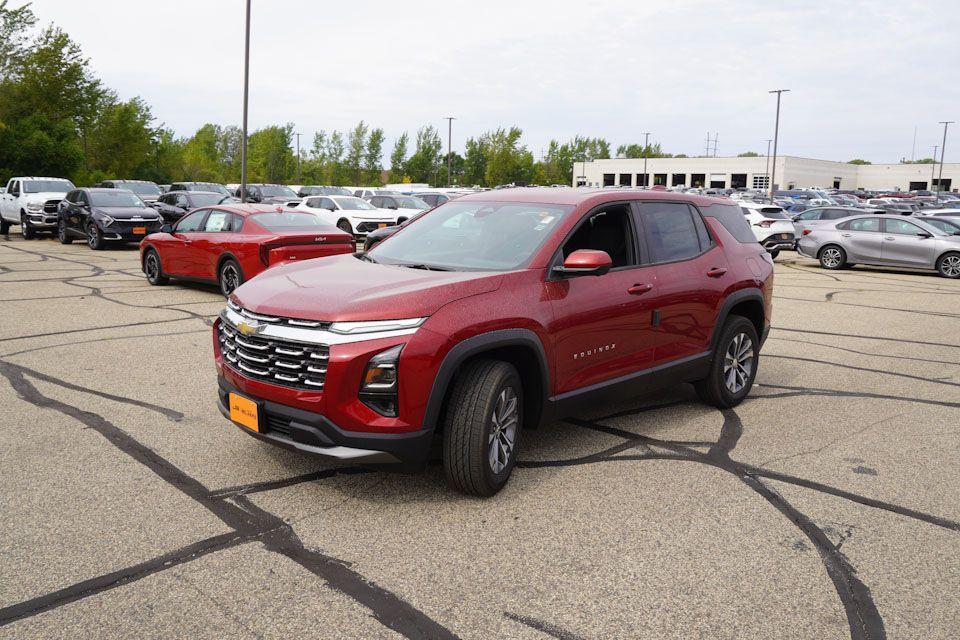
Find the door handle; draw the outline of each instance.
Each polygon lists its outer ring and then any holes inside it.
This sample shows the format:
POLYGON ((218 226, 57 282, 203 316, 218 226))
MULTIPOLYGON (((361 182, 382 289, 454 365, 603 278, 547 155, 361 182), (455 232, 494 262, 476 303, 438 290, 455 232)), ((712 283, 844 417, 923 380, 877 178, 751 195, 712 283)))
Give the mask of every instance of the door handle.
POLYGON ((715 267, 707 271, 707 276, 713 278, 717 278, 723 276, 727 272, 726 268, 719 267, 715 267))
POLYGON ((627 289, 628 294, 633 295, 641 295, 652 290, 653 286, 652 284, 635 284, 627 289))
POLYGON ((844 234, 840 234, 844 237, 852 237, 852 234, 848 233, 842 233, 844 234))
POLYGON ((893 237, 884 237, 884 240, 889 241, 895 241, 895 238, 893 237))

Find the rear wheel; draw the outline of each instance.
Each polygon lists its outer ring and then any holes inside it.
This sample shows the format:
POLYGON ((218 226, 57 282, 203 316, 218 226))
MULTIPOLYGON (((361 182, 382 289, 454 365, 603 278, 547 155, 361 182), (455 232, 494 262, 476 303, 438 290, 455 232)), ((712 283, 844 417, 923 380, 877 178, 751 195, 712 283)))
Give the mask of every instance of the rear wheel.
POLYGON ((338 228, 347 233, 353 235, 352 227, 349 221, 345 219, 341 219, 337 224, 338 228))
POLYGON ((5 220, 0 220, 0 235, 8 236, 10 230, 11 223, 5 220))
POLYGON ((60 219, 58 223, 57 236, 60 243, 65 245, 73 243, 71 238, 67 229, 66 222, 64 219, 60 219))
POLYGON ((151 285, 158 286, 166 285, 170 280, 162 274, 161 264, 158 253, 153 249, 149 249, 144 259, 144 271, 148 281, 151 285))
POLYGON ((232 259, 228 259, 223 262, 220 267, 218 280, 222 294, 227 297, 244 282, 242 272, 237 262, 232 259))
POLYGON ((775 259, 779 256, 780 250, 776 249, 770 252, 771 259, 775 259))
POLYGON ((836 245, 829 245, 821 249, 818 258, 822 267, 831 270, 837 270, 843 268, 846 262, 846 253, 842 248, 836 245))
POLYGON ((708 376, 694 384, 698 395, 703 402, 719 408, 729 408, 737 405, 748 395, 756 376, 759 362, 759 341, 756 329, 751 321, 741 316, 732 315, 726 321, 714 351, 708 376))
POLYGON ((32 226, 29 222, 25 214, 21 214, 21 233, 24 239, 27 240, 34 238, 36 236, 36 232, 32 226))
POLYGON ((953 252, 942 255, 937 261, 936 266, 938 272, 941 276, 953 279, 960 278, 960 253, 953 252))
POLYGON ((481 496, 493 496, 507 483, 516 461, 523 414, 522 384, 515 368, 507 362, 486 359, 469 363, 459 374, 450 395, 449 406, 444 419, 443 460, 447 481, 452 488, 467 494, 481 496))

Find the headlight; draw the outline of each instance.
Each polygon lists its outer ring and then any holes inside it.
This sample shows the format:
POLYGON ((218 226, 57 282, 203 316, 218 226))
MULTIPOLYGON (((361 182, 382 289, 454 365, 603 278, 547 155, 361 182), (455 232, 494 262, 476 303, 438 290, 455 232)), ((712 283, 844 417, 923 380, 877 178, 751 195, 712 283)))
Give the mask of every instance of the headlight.
POLYGON ((99 219, 104 226, 108 226, 112 225, 115 221, 113 218, 105 214, 100 214, 99 219))
POLYGON ((388 417, 396 417, 398 409, 398 361, 403 345, 398 345, 373 356, 368 363, 364 373, 359 392, 359 397, 364 404, 378 413, 388 417))
POLYGON ((43 208, 43 203, 28 203, 26 207, 27 211, 30 212, 37 213, 42 212, 43 208))
POLYGON ((424 323, 427 318, 411 318, 395 320, 375 321, 343 322, 336 322, 332 323, 329 329, 333 333, 354 335, 359 334, 415 329, 424 323))

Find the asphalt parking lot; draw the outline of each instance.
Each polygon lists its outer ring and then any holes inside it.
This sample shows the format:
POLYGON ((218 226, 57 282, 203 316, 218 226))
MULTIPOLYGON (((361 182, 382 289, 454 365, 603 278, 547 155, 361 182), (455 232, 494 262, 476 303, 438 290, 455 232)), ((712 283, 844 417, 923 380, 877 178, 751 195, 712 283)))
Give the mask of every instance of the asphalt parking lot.
POLYGON ((209 324, 224 304, 215 290, 197 286, 149 287, 140 271, 136 246, 93 252, 81 243, 63 247, 50 238, 27 242, 14 235, 0 243, 0 406, 4 407, 0 441, 0 637, 5 638, 697 638, 955 638, 960 625, 960 282, 925 274, 863 268, 830 273, 790 252, 778 258, 773 325, 752 396, 735 410, 720 412, 697 403, 690 388, 606 407, 527 434, 520 465, 507 488, 492 500, 470 499, 449 492, 438 465, 415 477, 324 466, 315 459, 260 444, 225 421, 217 410, 209 324))

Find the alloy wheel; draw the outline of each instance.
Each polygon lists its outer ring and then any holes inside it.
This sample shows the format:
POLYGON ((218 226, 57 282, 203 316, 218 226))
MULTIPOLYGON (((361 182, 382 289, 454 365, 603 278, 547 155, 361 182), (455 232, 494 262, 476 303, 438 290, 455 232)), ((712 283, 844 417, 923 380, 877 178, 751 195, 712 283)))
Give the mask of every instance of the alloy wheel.
POLYGON ((148 254, 146 261, 146 272, 149 281, 153 282, 159 279, 159 264, 155 253, 152 252, 148 254))
POLYGON ((99 230, 95 225, 91 225, 88 230, 88 244, 90 247, 95 249, 99 244, 99 230))
POLYGON ((513 388, 508 386, 502 389, 491 417, 490 434, 488 443, 489 447, 489 463, 492 471, 496 474, 501 473, 509 463, 516 440, 517 430, 519 420, 517 396, 513 388))
POLYGON ((950 255, 942 259, 940 268, 943 275, 952 278, 960 277, 960 255, 950 255))
POLYGON ((231 263, 227 263, 221 270, 221 290, 225 296, 229 296, 239 285, 239 274, 235 266, 231 263))
POLYGON ((729 392, 736 395, 745 387, 753 372, 754 352, 752 340, 746 333, 738 333, 733 337, 726 351, 723 368, 724 382, 729 392))
POLYGON ((842 258, 840 250, 836 248, 831 247, 826 249, 825 249, 821 255, 821 260, 826 267, 831 268, 835 268, 839 266, 842 258))

